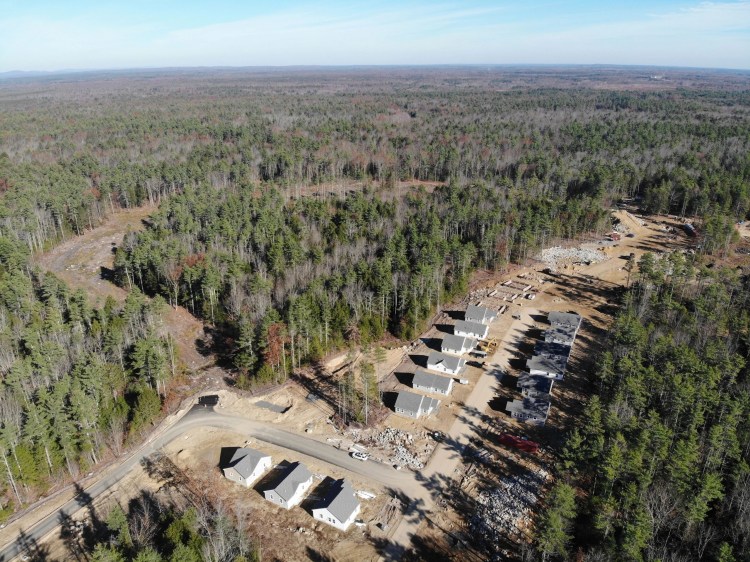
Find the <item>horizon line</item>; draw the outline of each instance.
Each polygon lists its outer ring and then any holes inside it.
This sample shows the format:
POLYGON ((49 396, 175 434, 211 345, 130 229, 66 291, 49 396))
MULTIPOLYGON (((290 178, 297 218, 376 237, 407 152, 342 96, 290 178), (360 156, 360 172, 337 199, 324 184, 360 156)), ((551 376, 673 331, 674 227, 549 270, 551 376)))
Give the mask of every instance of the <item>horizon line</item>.
POLYGON ((448 63, 412 64, 408 63, 390 64, 353 64, 301 64, 279 65, 201 65, 149 66, 87 68, 72 68, 49 70, 34 70, 14 69, 0 72, 0 79, 49 76, 54 75, 92 74, 96 73, 158 71, 169 72, 181 71, 242 70, 304 70, 317 69, 332 70, 355 69, 399 69, 416 68, 429 69, 452 68, 494 68, 558 68, 637 69, 690 70, 716 72, 730 72, 745 73, 750 72, 750 68, 730 67, 708 67, 680 65, 629 64, 615 63, 448 63))

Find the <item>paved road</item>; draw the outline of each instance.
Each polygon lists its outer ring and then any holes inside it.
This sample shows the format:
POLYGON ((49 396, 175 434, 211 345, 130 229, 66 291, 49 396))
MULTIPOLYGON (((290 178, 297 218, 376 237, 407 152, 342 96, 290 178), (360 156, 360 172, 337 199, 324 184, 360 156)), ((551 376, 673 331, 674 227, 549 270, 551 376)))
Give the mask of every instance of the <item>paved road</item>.
POLYGON ((77 497, 64 504, 61 509, 44 518, 28 529, 23 530, 15 540, 0 550, 0 561, 8 561, 30 549, 25 545, 38 543, 49 533, 60 525, 61 516, 71 516, 120 481, 124 476, 148 457, 193 428, 210 426, 244 433, 259 440, 307 455, 371 479, 411 498, 424 501, 430 494, 411 472, 394 470, 390 465, 369 461, 364 462, 351 458, 347 452, 339 450, 314 439, 239 417, 218 413, 213 407, 195 406, 177 422, 154 440, 147 443, 125 460, 106 477, 87 488, 77 497))

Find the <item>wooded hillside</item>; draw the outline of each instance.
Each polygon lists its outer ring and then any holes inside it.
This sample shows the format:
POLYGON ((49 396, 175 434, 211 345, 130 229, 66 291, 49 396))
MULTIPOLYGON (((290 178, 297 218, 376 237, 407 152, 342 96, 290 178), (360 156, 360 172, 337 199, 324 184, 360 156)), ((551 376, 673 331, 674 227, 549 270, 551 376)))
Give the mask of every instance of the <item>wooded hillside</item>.
POLYGON ((625 305, 599 358, 595 383, 597 390, 589 402, 579 427, 570 434, 561 461, 561 476, 540 519, 539 548, 543 558, 568 559, 577 552, 588 560, 714 560, 724 562, 750 559, 750 380, 747 360, 750 355, 750 285, 747 277, 727 269, 715 271, 695 267, 680 253, 659 259, 647 253, 639 263, 640 273, 636 286, 627 294, 625 305), (572 485, 579 488, 577 499, 572 485))

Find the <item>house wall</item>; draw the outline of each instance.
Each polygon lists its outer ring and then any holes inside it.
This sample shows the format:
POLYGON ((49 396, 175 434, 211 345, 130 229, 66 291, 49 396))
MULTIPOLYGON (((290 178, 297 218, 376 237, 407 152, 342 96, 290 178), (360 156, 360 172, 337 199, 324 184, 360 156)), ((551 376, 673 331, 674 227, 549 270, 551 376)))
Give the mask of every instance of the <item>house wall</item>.
POLYGON ((263 492, 266 500, 267 500, 286 509, 288 509, 292 506, 282 498, 273 490, 266 490, 263 492))
POLYGON ((306 492, 312 484, 312 478, 299 486, 296 491, 293 497, 286 501, 277 494, 275 490, 267 490, 263 491, 265 498, 269 501, 286 509, 289 509, 300 503, 306 492))
POLYGON ((543 371, 535 369, 530 369, 529 372, 532 375, 538 375, 542 376, 556 380, 562 380, 564 375, 557 373, 551 373, 547 371, 543 371))
POLYGON ((421 390, 425 392, 432 393, 436 392, 435 388, 417 385, 413 385, 413 389, 421 390))
POLYGON ((458 349, 450 349, 446 347, 442 347, 441 350, 444 353, 448 353, 454 355, 461 355, 469 351, 469 347, 458 349))
POLYGON ((295 494, 289 501, 289 507, 295 506, 301 502, 305 494, 310 487, 312 483, 312 478, 299 486, 295 494))
POLYGON ((449 369, 440 363, 439 365, 428 365, 428 368, 437 371, 453 375, 457 374, 457 372, 449 369))
POLYGON ((237 472, 235 468, 231 467, 223 468, 224 477, 234 482, 241 484, 245 486, 249 486, 250 482, 242 478, 242 476, 237 472))
POLYGON ((251 483, 256 481, 259 477, 269 469, 271 465, 271 458, 264 458, 259 462, 254 471, 247 481, 247 486, 250 486, 251 483))
POLYGON ((401 408, 395 408, 395 412, 402 415, 416 419, 418 419, 419 415, 418 414, 414 412, 410 412, 401 408))
POLYGON ((488 330, 484 330, 482 334, 470 332, 465 332, 455 327, 454 333, 459 336, 466 337, 474 339, 485 339, 488 333, 488 330))
POLYGON ((346 521, 340 521, 329 512, 327 508, 313 508, 313 517, 342 531, 345 531, 353 522, 361 510, 361 506, 358 505, 346 521))

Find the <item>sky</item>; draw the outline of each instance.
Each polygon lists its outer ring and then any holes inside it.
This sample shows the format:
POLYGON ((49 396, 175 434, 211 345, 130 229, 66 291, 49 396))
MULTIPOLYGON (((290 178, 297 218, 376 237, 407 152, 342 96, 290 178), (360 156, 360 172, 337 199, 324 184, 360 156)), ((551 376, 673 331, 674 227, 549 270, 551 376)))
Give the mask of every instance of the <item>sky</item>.
POLYGON ((684 0, 579 0, 557 1, 517 0, 412 1, 306 0, 78 0, 0 0, 0 72, 215 66, 370 65, 455 64, 611 64, 750 69, 750 0, 735 0, 711 2, 684 0))

